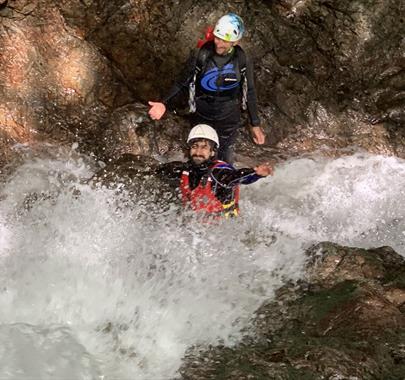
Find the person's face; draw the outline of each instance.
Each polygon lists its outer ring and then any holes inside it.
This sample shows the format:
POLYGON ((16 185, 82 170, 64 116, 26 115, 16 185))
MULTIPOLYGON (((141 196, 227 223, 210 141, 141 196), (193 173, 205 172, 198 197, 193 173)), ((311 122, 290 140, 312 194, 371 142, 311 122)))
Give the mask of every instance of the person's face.
POLYGON ((215 155, 215 153, 210 144, 207 140, 200 140, 192 143, 190 147, 190 156, 193 162, 197 165, 199 165, 207 161, 215 155))
POLYGON ((234 42, 229 42, 224 40, 217 37, 214 38, 215 50, 218 55, 226 55, 235 44, 234 42))

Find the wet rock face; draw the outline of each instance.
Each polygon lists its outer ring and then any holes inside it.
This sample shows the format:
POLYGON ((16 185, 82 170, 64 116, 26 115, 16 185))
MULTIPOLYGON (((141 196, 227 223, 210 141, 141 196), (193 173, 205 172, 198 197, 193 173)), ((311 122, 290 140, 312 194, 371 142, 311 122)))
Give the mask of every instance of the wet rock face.
POLYGON ((248 338, 235 348, 211 347, 198 353, 198 349, 190 351, 181 372, 184 379, 320 379, 401 379, 405 377, 405 260, 388 247, 369 250, 341 247, 331 243, 322 243, 307 251, 309 258, 306 282, 281 288, 274 301, 262 306, 257 312, 254 320, 255 338, 248 338))
POLYGON ((0 44, 1 48, 0 61, 0 113, 1 145, 10 148, 14 143, 33 144, 38 141, 55 142, 61 144, 79 142, 85 150, 91 151, 100 135, 103 122, 114 108, 131 100, 129 91, 111 66, 110 62, 98 51, 97 47, 85 41, 83 33, 80 29, 70 27, 57 7, 52 2, 40 1, 14 1, 10 0, 0 5, 0 44))
POLYGON ((274 114, 285 114, 292 123, 282 116, 279 121, 285 125, 284 132, 290 136, 278 143, 287 149, 310 150, 318 149, 335 150, 353 144, 375 153, 403 155, 403 134, 400 126, 404 111, 403 89, 405 48, 403 38, 404 25, 400 15, 402 6, 393 1, 378 2, 358 1, 285 1, 273 6, 273 11, 276 16, 273 28, 274 33, 265 37, 267 44, 274 47, 274 55, 269 54, 266 59, 273 71, 272 77, 276 92, 269 86, 265 91, 272 104, 278 108, 274 114), (378 123, 383 120, 397 126, 393 128, 378 123))
POLYGON ((186 137, 190 128, 189 124, 183 119, 172 114, 168 114, 164 122, 156 121, 151 121, 147 113, 148 107, 139 103, 136 103, 121 107, 110 114, 103 129, 102 138, 102 144, 99 148, 98 155, 107 160, 117 158, 126 153, 137 155, 149 156, 157 159, 170 156, 179 159, 183 159, 184 155, 186 137))
MULTIPOLYGON (((294 154, 322 150, 325 154, 336 155, 344 147, 357 146, 375 153, 404 155, 405 136, 400 126, 403 122, 404 102, 403 91, 405 46, 403 40, 404 29, 400 4, 392 0, 377 3, 364 0, 335 2, 331 1, 306 1, 286 0, 270 2, 258 1, 242 1, 215 5, 191 1, 182 2, 174 1, 143 1, 137 3, 136 9, 128 2, 100 28, 91 33, 90 38, 112 57, 127 78, 138 98, 145 100, 158 97, 169 89, 175 75, 207 25, 213 25, 219 16, 232 10, 243 17, 248 32, 242 44, 254 59, 261 113, 269 136, 268 143, 274 148, 294 154)), ((240 148, 243 154, 252 155, 252 144, 240 148)))
MULTIPOLYGON (((111 150, 105 139, 108 128, 123 116, 117 116, 126 105, 158 98, 167 91, 186 58, 207 25, 213 25, 222 14, 231 11, 240 14, 245 21, 247 33, 241 44, 254 59, 260 110, 268 136, 268 146, 262 149, 253 146, 246 135, 241 136, 237 149, 242 156, 281 154, 291 155, 320 150, 325 154, 338 155, 342 148, 357 146, 374 153, 393 154, 405 157, 404 107, 405 57, 403 5, 397 1, 344 0, 339 2, 328 0, 280 0, 271 2, 259 0, 219 3, 214 8, 210 2, 167 0, 100 0, 94 1, 8 0, 0 2, 0 147, 6 153, 1 160, 8 161, 13 154, 12 146, 17 143, 31 144, 42 140, 63 144, 77 141, 84 152, 106 153, 111 150)), ((162 128, 169 128, 173 120, 169 117, 161 122, 162 128)), ((160 150, 166 152, 173 148, 165 142, 160 150)), ((173 139, 179 139, 179 134, 170 134, 173 139)))

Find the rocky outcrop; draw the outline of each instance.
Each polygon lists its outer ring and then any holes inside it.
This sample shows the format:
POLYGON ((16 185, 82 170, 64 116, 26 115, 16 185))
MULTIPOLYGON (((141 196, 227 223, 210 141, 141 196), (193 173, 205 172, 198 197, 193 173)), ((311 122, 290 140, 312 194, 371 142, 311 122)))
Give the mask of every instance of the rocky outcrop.
MULTIPOLYGON (((87 153, 94 152, 102 159, 106 159, 117 150, 137 154, 158 150, 165 154, 176 148, 183 133, 179 130, 172 131, 173 117, 167 117, 160 123, 163 129, 169 128, 168 136, 177 142, 165 143, 157 150, 155 142, 131 142, 132 128, 128 129, 128 118, 143 119, 144 130, 156 134, 154 123, 147 119, 145 103, 149 99, 156 99, 168 89, 186 57, 206 27, 225 12, 234 11, 244 18, 248 32, 242 44, 254 59, 261 114, 269 139, 264 148, 254 147, 244 132, 237 147, 241 159, 254 155, 291 155, 317 151, 330 155, 338 155, 343 150, 361 148, 374 153, 391 154, 405 157, 404 107, 405 59, 403 4, 394 0, 372 1, 295 0, 222 2, 213 8, 211 3, 188 0, 180 2, 176 0, 100 0, 94 1, 8 0, 0 2, 0 133, 1 165, 13 158, 15 144, 35 145, 39 141, 61 144, 79 143, 79 149, 87 153), (109 137, 117 132, 121 137, 122 147, 111 148, 109 137), (124 129, 115 129, 121 120, 124 129), (127 105, 135 105, 130 111, 127 105)), ((187 122, 179 118, 175 124, 187 126, 187 122)))
POLYGON ((329 379, 386 379, 397 380, 405 378, 405 260, 388 247, 369 250, 343 247, 330 243, 321 243, 311 248, 307 253, 309 257, 306 280, 297 284, 291 284, 280 289, 275 299, 257 310, 253 323, 253 329, 243 343, 233 348, 220 346, 190 350, 181 371, 183 379, 329 379))
POLYGON ((119 108, 112 112, 105 125, 101 136, 102 144, 99 148, 98 155, 107 158, 117 158, 124 154, 128 153, 136 155, 148 156, 154 159, 171 156, 183 159, 186 137, 189 129, 189 125, 184 119, 172 114, 168 114, 164 122, 156 121, 151 121, 147 113, 148 108, 140 103, 133 103, 119 108))

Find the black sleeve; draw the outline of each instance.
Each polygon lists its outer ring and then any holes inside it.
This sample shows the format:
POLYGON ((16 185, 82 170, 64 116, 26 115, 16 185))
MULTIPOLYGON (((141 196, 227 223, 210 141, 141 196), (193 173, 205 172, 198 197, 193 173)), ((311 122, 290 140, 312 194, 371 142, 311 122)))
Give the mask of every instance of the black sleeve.
POLYGON ((258 117, 257 100, 256 91, 254 81, 253 64, 250 58, 246 56, 246 72, 247 88, 248 86, 247 93, 247 105, 250 122, 251 126, 259 126, 261 122, 259 116, 258 117))
POLYGON ((167 163, 161 164, 153 170, 153 174, 157 175, 159 177, 164 180, 168 180, 170 182, 179 180, 181 176, 182 172, 182 171, 186 169, 186 164, 183 162, 177 161, 173 161, 167 163))
POLYGON ((187 89, 194 75, 195 68, 197 59, 197 51, 192 51, 189 57, 185 63, 181 72, 173 85, 168 93, 163 97, 162 102, 167 105, 174 98, 182 91, 187 89))
POLYGON ((258 179, 263 178, 255 173, 255 170, 252 168, 244 168, 236 170, 230 167, 225 167, 221 168, 214 168, 212 171, 212 177, 220 186, 225 187, 232 187, 241 184, 247 185, 257 181, 258 179))

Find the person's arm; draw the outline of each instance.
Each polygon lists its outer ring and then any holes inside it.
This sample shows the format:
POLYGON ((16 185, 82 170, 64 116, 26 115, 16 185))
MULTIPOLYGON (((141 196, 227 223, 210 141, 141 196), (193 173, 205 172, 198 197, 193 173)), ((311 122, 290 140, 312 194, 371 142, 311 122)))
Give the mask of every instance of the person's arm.
POLYGON ((232 187, 240 184, 247 185, 255 182, 260 179, 273 174, 273 169, 269 164, 265 164, 259 165, 254 168, 248 168, 234 169, 231 165, 227 164, 221 164, 213 169, 211 173, 212 177, 216 183, 223 187, 232 187))
POLYGON ((161 164, 155 168, 154 167, 152 175, 153 174, 157 175, 160 178, 167 181, 171 182, 179 180, 183 171, 186 167, 186 163, 178 161, 173 161, 167 163, 161 164))
POLYGON ((250 58, 248 56, 246 59, 246 69, 247 91, 247 107, 249 116, 250 126, 250 131, 253 139, 255 143, 260 145, 265 143, 265 136, 264 132, 262 128, 260 119, 258 115, 257 100, 256 91, 254 81, 253 64, 250 58))

